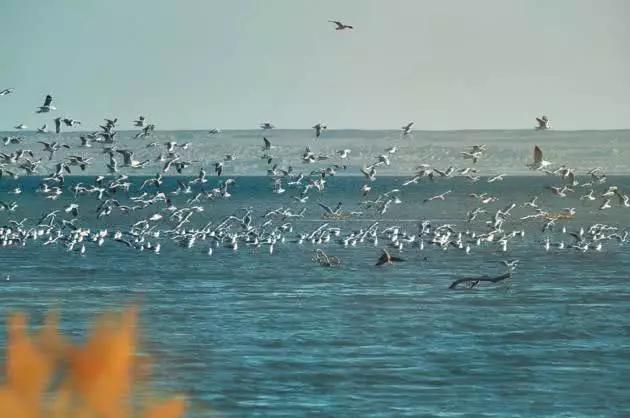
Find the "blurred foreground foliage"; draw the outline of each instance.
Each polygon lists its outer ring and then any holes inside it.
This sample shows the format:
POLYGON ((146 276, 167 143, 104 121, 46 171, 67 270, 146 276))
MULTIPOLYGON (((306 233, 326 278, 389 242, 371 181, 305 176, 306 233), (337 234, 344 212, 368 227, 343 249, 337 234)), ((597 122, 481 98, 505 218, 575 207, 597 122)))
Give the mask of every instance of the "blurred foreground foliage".
POLYGON ((54 313, 48 315, 42 328, 37 334, 29 335, 27 317, 22 314, 15 314, 9 317, 7 323, 8 339, 4 381, 0 389, 0 418, 183 418, 187 401, 182 396, 164 400, 152 400, 146 390, 150 365, 147 356, 137 355, 137 309, 129 308, 120 313, 102 315, 94 325, 84 345, 74 345, 60 334, 58 328, 58 315, 54 313))

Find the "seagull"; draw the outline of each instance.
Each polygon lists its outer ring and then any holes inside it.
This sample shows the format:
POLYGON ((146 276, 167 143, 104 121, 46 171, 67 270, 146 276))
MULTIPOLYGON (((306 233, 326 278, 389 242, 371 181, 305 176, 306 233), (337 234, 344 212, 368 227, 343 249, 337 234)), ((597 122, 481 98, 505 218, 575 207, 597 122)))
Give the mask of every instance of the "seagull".
POLYGON ((265 137, 263 137, 264 145, 263 144, 262 149, 263 151, 267 151, 271 150, 272 146, 270 141, 265 137))
POLYGON ((58 135, 61 131, 61 117, 59 117, 54 119, 55 125, 55 131, 58 135))
POLYGON ((328 206, 318 202, 318 205, 323 208, 326 212, 327 213, 331 215, 339 215, 341 210, 342 202, 339 202, 334 210, 332 209, 328 206))
POLYGON ((499 174, 499 175, 492 177, 487 180, 488 183, 492 183, 496 181, 502 181, 506 174, 499 174))
POLYGON ((569 191, 573 192, 574 191, 566 186, 561 187, 557 186, 549 186, 548 189, 549 189, 555 194, 560 197, 565 197, 567 196, 566 192, 569 191))
POLYGON ((50 94, 45 97, 45 98, 43 106, 40 106, 36 112, 37 113, 47 113, 51 111, 52 110, 56 110, 56 108, 50 104, 52 103, 53 98, 50 94))
POLYGON ((552 163, 543 159, 543 154, 541 150, 538 146, 534 146, 534 151, 533 162, 527 165, 530 169, 535 170, 541 170, 545 168, 551 164, 552 163))
POLYGON ((327 128, 327 126, 323 123, 319 122, 321 123, 318 123, 312 127, 315 131, 315 134, 316 138, 319 138, 321 134, 322 130, 328 129, 327 128))
POLYGON ((339 21, 329 20, 330 23, 334 23, 336 26, 335 30, 339 31, 342 30, 350 29, 354 29, 354 27, 350 25, 343 24, 343 23, 339 21))
POLYGON ((0 96, 4 96, 12 93, 16 90, 13 88, 8 88, 1 91, 0 92, 0 96))
POLYGON ((82 147, 86 147, 87 148, 92 147, 91 143, 90 142, 90 138, 85 136, 80 136, 81 144, 80 146, 82 147))
POLYGON ((520 260, 516 259, 513 260, 501 261, 502 264, 505 265, 509 272, 510 271, 514 271, 518 266, 518 262, 519 264, 520 260))
POLYGON ((55 141, 55 142, 48 143, 41 141, 37 142, 43 145, 44 145, 44 152, 48 152, 49 154, 49 161, 52 160, 54 153, 59 150, 62 147, 69 149, 71 147, 65 144, 59 144, 59 143, 55 141))
POLYGON ((472 159, 473 161, 473 163, 475 163, 481 158, 482 154, 480 151, 476 151, 472 152, 461 152, 461 155, 462 153, 464 159, 472 159))
POLYGON ((368 169, 369 168, 362 168, 360 171, 365 175, 367 179, 371 181, 375 181, 376 179, 376 171, 374 167, 373 166, 368 169))
POLYGON ((452 192, 452 190, 449 190, 445 192, 444 193, 433 196, 424 200, 424 203, 435 200, 440 200, 444 201, 446 196, 452 192))
POLYGON ((423 178, 419 175, 417 175, 412 178, 402 183, 402 187, 407 186, 411 184, 417 184, 420 179, 423 178))
POLYGON ((534 196, 530 201, 524 203, 522 207, 526 207, 537 208, 538 206, 536 202, 537 202, 538 196, 534 196))
POLYGON ((18 144, 22 143, 24 139, 23 137, 15 136, 6 136, 8 137, 4 137, 3 140, 4 145, 14 144, 18 144))
POLYGON ((219 134, 221 132, 220 130, 216 128, 211 128, 213 129, 210 129, 208 133, 211 135, 219 134))
POLYGON ((115 151, 123 156, 123 165, 129 168, 132 164, 134 153, 133 151, 122 149, 124 150, 117 150, 115 151))
POLYGON ((456 280, 449 286, 449 289, 456 289, 458 285, 464 283, 468 285, 468 288, 472 289, 480 283, 478 282, 488 282, 497 283, 503 280, 511 278, 511 273, 509 272, 502 275, 495 277, 483 276, 475 278, 464 278, 456 280))
POLYGON ((351 151, 350 149, 342 149, 344 150, 339 150, 335 152, 339 155, 339 157, 342 159, 344 159, 348 158, 351 151))
POLYGON ((46 133, 48 132, 48 128, 47 124, 44 124, 42 127, 38 128, 37 127, 37 132, 40 133, 46 133))
POLYGON ((275 128, 275 127, 272 123, 268 122, 264 122, 260 124, 259 127, 264 130, 270 130, 275 128))
POLYGON ((14 128, 18 130, 24 130, 28 128, 25 124, 20 124, 14 127, 14 128))
POLYGON ((115 158, 113 153, 111 153, 110 156, 110 160, 109 164, 106 164, 106 166, 111 174, 117 173, 118 171, 117 166, 117 162, 115 158))
POLYGON ((281 178, 277 178, 274 182, 273 191, 273 193, 277 194, 281 194, 285 192, 287 190, 282 187, 282 180, 281 178))
POLYGON ((136 119, 138 120, 133 121, 134 126, 137 127, 144 127, 146 122, 145 123, 145 118, 144 116, 140 116, 136 119))
POLYGON ((378 266, 385 264, 389 265, 394 263, 395 262, 402 262, 406 260, 393 256, 391 256, 386 249, 382 249, 382 254, 375 265, 378 266))
POLYGON ((72 216, 76 218, 79 214, 78 210, 79 206, 79 205, 75 203, 71 203, 65 208, 65 212, 68 213, 72 213, 72 216))
POLYGON ((593 201, 597 199, 594 195, 594 191, 592 188, 589 193, 580 197, 580 200, 586 200, 593 201))
POLYGON ((401 128, 402 130, 402 135, 405 136, 411 133, 412 126, 414 125, 414 122, 409 122, 409 123, 405 125, 401 128))
POLYGON ((63 118, 62 120, 66 126, 70 127, 74 127, 76 125, 80 125, 81 123, 80 121, 69 118, 63 118))
POLYGON ((538 124, 538 127, 537 125, 536 130, 544 130, 549 129, 551 128, 550 123, 550 122, 547 117, 547 116, 544 115, 539 118, 537 116, 536 120, 538 124))

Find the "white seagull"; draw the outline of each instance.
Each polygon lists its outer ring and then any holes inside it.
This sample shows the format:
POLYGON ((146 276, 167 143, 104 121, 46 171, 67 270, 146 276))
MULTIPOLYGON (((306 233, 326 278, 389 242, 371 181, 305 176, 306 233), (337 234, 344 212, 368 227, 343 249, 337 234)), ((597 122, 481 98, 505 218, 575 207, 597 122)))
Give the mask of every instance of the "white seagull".
POLYGON ((321 134, 322 130, 328 129, 327 128, 327 127, 324 123, 320 122, 313 126, 314 131, 315 129, 315 134, 316 138, 319 138, 321 134))
POLYGON ((549 129, 551 128, 549 119, 544 115, 542 115, 539 119, 537 116, 536 120, 538 124, 538 125, 535 130, 544 130, 549 129))
POLYGON ((53 98, 50 94, 45 97, 45 98, 43 106, 40 106, 36 112, 37 113, 47 113, 51 111, 52 110, 56 110, 56 108, 55 107, 51 105, 53 98))
POLYGON ((541 170, 545 168, 551 164, 552 163, 543 159, 543 154, 541 150, 538 146, 534 147, 533 163, 527 165, 530 169, 535 170, 541 170))

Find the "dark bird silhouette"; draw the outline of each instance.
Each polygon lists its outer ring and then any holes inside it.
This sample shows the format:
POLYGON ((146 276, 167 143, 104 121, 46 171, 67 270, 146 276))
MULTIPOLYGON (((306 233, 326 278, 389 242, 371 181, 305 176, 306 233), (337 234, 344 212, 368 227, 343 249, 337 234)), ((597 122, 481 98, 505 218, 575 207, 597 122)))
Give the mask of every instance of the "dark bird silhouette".
POLYGON ((476 287, 480 282, 488 282, 497 283, 506 279, 511 278, 511 273, 509 272, 502 275, 495 277, 484 276, 473 278, 464 278, 456 280, 449 286, 449 289, 456 289, 459 285, 463 284, 467 284, 469 289, 476 287))
POLYGON ((395 262, 402 262, 406 260, 393 256, 390 255, 386 249, 382 249, 383 253, 375 265, 378 266, 385 264, 392 264, 395 262))

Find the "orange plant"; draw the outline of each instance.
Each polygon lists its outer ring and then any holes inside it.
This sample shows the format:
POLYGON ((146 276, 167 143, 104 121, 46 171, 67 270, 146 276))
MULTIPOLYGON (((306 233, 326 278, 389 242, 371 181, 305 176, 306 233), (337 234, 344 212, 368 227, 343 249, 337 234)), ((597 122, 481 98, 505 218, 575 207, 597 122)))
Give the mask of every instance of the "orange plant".
POLYGON ((94 327, 86 343, 82 346, 76 346, 67 341, 58 331, 58 317, 54 314, 48 315, 41 331, 36 336, 30 336, 27 331, 27 318, 20 314, 12 315, 8 321, 8 341, 6 353, 5 382, 0 388, 0 418, 182 418, 185 411, 185 401, 181 396, 144 406, 136 399, 138 376, 144 364, 136 354, 137 334, 137 311, 131 307, 119 315, 103 315, 94 327))

